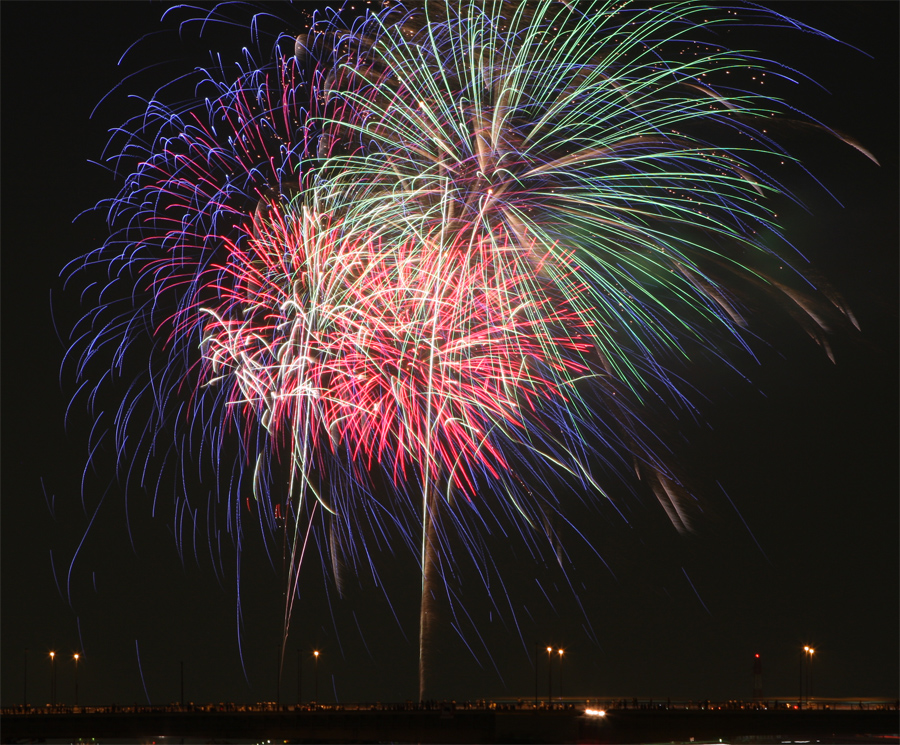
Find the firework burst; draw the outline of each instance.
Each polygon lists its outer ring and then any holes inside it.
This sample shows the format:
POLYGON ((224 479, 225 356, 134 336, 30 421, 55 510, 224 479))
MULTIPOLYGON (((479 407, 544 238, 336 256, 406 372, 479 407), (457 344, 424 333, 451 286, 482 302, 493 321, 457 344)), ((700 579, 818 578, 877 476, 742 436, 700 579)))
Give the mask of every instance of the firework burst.
MULTIPOLYGON (((262 522, 271 532, 283 516, 293 552, 284 630, 290 621, 312 506, 320 503, 331 524, 322 552, 357 563, 365 521, 394 520, 411 544, 418 528, 423 582, 420 660, 429 635, 429 580, 447 573, 452 554, 442 520, 465 525, 467 508, 511 519, 536 547, 554 500, 533 495, 551 472, 564 473, 585 492, 605 496, 603 482, 631 467, 649 485, 678 529, 689 528, 692 497, 660 453, 666 452, 640 414, 644 398, 663 398, 674 407, 690 405, 675 369, 691 354, 719 357, 723 345, 745 345, 743 293, 757 290, 774 298, 821 342, 828 311, 769 269, 779 231, 767 199, 785 191, 766 171, 766 159, 790 160, 769 134, 781 106, 748 82, 772 74, 761 60, 720 47, 709 33, 736 21, 729 11, 697 3, 501 3, 392 6, 344 25, 335 14, 315 16, 299 36, 277 37, 270 63, 258 66, 248 55, 233 77, 220 70, 201 74, 195 99, 176 107, 153 97, 118 158, 139 162, 110 208, 111 239, 78 266, 101 262, 138 278, 133 292, 91 314, 79 346, 82 377, 101 350, 120 360, 148 329, 154 341, 152 381, 133 388, 117 413, 117 449, 122 452, 138 398, 151 397, 154 411, 139 440, 148 447, 170 426, 172 408, 237 496, 252 487, 262 522), (395 497, 390 518, 361 514, 381 478, 390 483, 395 497), (231 432, 240 441, 241 461, 223 469, 221 452, 231 432), (280 461, 286 460, 289 485, 279 489, 280 461)), ((174 438, 176 455, 185 457, 183 440, 174 438)))

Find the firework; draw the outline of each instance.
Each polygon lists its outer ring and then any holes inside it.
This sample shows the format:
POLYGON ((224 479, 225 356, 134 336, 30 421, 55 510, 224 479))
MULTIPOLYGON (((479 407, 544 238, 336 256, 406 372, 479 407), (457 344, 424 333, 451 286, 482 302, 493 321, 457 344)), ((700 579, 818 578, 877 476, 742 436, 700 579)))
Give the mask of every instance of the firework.
POLYGON ((248 476, 268 530, 290 515, 292 554, 286 634, 305 544, 300 518, 321 503, 332 525, 326 553, 357 560, 365 521, 394 520, 409 541, 419 531, 423 587, 420 660, 429 634, 428 582, 452 562, 444 520, 466 526, 466 509, 510 519, 527 535, 541 533, 554 500, 532 494, 555 471, 589 493, 604 496, 604 481, 630 467, 648 483, 678 529, 688 528, 693 499, 660 453, 666 452, 640 414, 644 399, 661 397, 674 407, 690 405, 675 369, 691 356, 719 357, 723 344, 744 345, 743 293, 762 290, 783 305, 817 340, 824 341, 825 311, 795 286, 799 275, 775 252, 780 232, 766 200, 785 191, 766 171, 766 159, 790 160, 769 134, 780 106, 765 95, 766 63, 693 36, 736 21, 729 12, 697 3, 501 3, 392 6, 345 26, 335 14, 314 18, 289 46, 277 38, 270 64, 255 65, 249 55, 235 76, 206 72, 192 101, 175 107, 153 98, 121 155, 139 163, 110 209, 111 239, 80 266, 100 261, 138 277, 133 293, 92 315, 80 367, 109 346, 116 360, 129 354, 134 338, 151 330, 154 375, 147 388, 135 387, 118 410, 117 449, 123 451, 137 399, 152 397, 153 413, 141 439, 148 446, 170 425, 171 407, 220 468, 222 443, 236 434, 243 456, 228 479, 239 506, 248 476), (389 519, 366 511, 382 478, 393 487, 389 519), (777 258, 783 277, 766 268, 777 258))

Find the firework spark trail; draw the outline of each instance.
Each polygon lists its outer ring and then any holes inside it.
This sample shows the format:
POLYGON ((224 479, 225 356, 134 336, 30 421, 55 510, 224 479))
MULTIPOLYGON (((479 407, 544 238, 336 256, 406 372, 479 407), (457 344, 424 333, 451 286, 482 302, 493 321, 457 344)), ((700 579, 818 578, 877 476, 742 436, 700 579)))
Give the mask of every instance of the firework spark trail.
POLYGON ((138 165, 109 207, 110 240, 74 268, 106 264, 113 278, 137 276, 137 284, 118 301, 103 299, 75 330, 78 377, 91 381, 94 361, 108 351, 120 369, 134 341, 150 330, 152 375, 147 387, 135 384, 120 406, 113 435, 122 454, 141 399, 151 398, 152 413, 138 439, 151 451, 173 423, 186 431, 169 442, 184 464, 193 444, 207 454, 235 505, 227 519, 239 552, 240 493, 250 478, 264 534, 292 524, 285 639, 316 503, 329 527, 320 549, 337 572, 341 552, 356 569, 365 564, 365 525, 397 529, 412 549, 414 526, 421 536, 420 697, 424 694, 432 585, 453 561, 447 525, 456 525, 461 550, 477 551, 478 510, 516 522, 529 545, 557 541, 546 514, 557 506, 534 492, 554 471, 598 496, 609 476, 632 467, 680 530, 690 529, 692 497, 667 461, 665 448, 640 408, 654 397, 690 411, 690 392, 675 371, 694 354, 717 359, 725 346, 746 346, 743 293, 765 291, 822 344, 831 316, 789 277, 768 270, 780 232, 765 198, 785 193, 765 169, 766 158, 791 161, 768 133, 780 104, 736 81, 774 75, 764 61, 693 37, 736 20, 713 5, 679 1, 643 7, 636 3, 486 3, 391 6, 345 27, 337 14, 315 16, 287 53, 279 36, 269 63, 257 66, 248 52, 234 77, 220 69, 201 74, 195 99, 174 107, 154 96, 144 116, 122 128, 128 144, 112 159, 118 168, 137 156, 138 165), (394 499, 368 515, 380 473, 394 486, 394 499), (242 458, 228 469, 221 455, 230 436, 236 433, 242 458))

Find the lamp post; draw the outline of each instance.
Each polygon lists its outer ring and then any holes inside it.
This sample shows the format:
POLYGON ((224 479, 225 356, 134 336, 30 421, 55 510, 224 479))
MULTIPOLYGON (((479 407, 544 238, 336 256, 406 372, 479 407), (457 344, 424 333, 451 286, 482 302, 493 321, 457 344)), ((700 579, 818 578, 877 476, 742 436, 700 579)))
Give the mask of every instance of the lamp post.
POLYGON ((283 644, 279 642, 276 646, 276 709, 280 708, 280 694, 281 676, 282 668, 281 670, 282 657, 281 652, 283 644))
POLYGON ((56 684, 55 661, 55 651, 49 651, 50 663, 50 700, 51 706, 56 705, 56 684))
POLYGON ((811 647, 805 647, 805 651, 807 656, 806 673, 806 698, 808 704, 811 699, 811 668, 813 657, 815 650, 811 647))
POLYGON ((799 709, 803 709, 803 702, 805 687, 805 669, 809 647, 805 644, 801 657, 801 665, 799 705, 799 709))
POLYGON ((318 661, 320 652, 317 650, 313 651, 315 662, 315 675, 314 679, 315 681, 314 692, 315 694, 314 703, 317 708, 318 704, 318 661))
POLYGON ((803 708, 804 695, 803 697, 804 686, 806 689, 806 699, 809 700, 809 665, 815 649, 808 645, 803 646, 803 654, 801 660, 801 682, 800 701, 799 708, 803 708))
POLYGON ((563 696, 562 681, 562 663, 564 651, 561 647, 558 651, 559 657, 559 695, 560 701, 563 696))
POLYGON ((552 676, 551 678, 552 670, 552 647, 548 646, 546 650, 548 654, 548 705, 552 704, 552 676))
POLYGON ((75 706, 78 707, 78 664, 80 656, 78 652, 74 654, 75 674, 75 706))

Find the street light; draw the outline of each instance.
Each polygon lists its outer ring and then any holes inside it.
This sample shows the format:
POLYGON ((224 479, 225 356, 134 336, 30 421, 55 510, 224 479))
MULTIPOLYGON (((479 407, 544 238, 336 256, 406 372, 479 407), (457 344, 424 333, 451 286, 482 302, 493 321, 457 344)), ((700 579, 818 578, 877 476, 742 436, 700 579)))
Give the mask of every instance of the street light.
POLYGON ((807 699, 808 703, 811 699, 811 665, 815 651, 813 647, 805 647, 805 650, 808 656, 807 660, 806 679, 807 699))
POLYGON ((562 687, 562 663, 564 651, 561 647, 558 651, 559 657, 559 665, 560 669, 559 676, 560 680, 559 685, 559 697, 561 700, 563 696, 562 687))
POLYGON ((320 652, 316 649, 313 654, 315 659, 315 687, 314 689, 315 695, 314 703, 317 708, 318 702, 318 661, 320 652))
POLYGON ((51 705, 56 705, 56 684, 55 661, 55 651, 50 651, 49 655, 51 663, 50 689, 51 695, 51 705))
POLYGON ((75 673, 75 706, 78 706, 78 663, 80 656, 78 653, 74 653, 75 673))
POLYGON ((552 647, 548 646, 546 650, 548 654, 548 705, 552 704, 552 680, 551 676, 552 670, 552 647))
POLYGON ((276 643, 276 708, 280 708, 280 692, 282 668, 283 657, 282 656, 283 643, 276 643))
POLYGON ((809 688, 809 666, 812 656, 816 650, 810 646, 806 644, 803 648, 803 655, 801 659, 801 682, 800 703, 800 707, 802 710, 803 702, 803 690, 805 684, 806 690, 806 697, 808 701, 810 695, 809 688))

